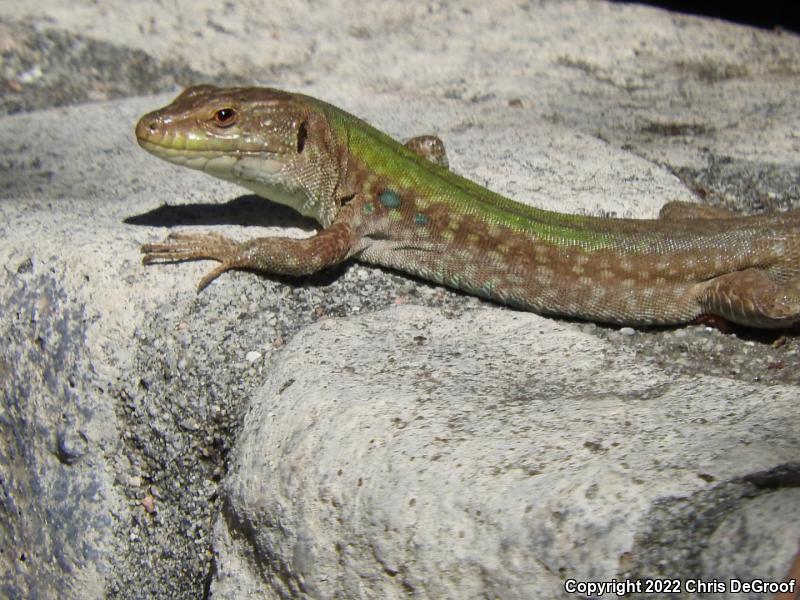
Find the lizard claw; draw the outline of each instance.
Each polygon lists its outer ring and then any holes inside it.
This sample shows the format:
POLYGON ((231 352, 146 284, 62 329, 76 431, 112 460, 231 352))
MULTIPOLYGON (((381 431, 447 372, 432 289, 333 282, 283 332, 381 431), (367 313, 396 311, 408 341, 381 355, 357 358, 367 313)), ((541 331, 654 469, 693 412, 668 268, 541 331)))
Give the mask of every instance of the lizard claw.
POLYGON ((197 290, 198 292, 202 291, 214 280, 219 276, 228 270, 234 267, 234 265, 227 263, 222 263, 210 271, 198 281, 197 290))

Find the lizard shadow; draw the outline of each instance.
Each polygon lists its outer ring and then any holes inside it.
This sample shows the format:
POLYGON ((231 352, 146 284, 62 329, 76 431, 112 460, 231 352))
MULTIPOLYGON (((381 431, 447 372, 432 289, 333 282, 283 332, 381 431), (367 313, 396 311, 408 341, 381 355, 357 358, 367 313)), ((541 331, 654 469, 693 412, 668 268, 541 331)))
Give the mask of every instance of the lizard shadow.
MULTIPOLYGON (((770 329, 762 329, 737 324, 718 318, 709 318, 701 317, 692 322, 669 325, 643 325, 635 326, 631 328, 644 334, 676 331, 687 327, 700 325, 719 330, 723 334, 731 335, 743 341, 771 345, 782 344, 786 336, 800 336, 800 325, 794 325, 786 328, 770 329)), ((597 328, 610 332, 617 331, 627 326, 608 323, 594 323, 597 328)), ((580 323, 591 322, 579 318, 555 317, 568 322, 580 323)))
POLYGON ((186 204, 176 205, 164 204, 157 208, 123 219, 124 224, 154 227, 196 226, 209 225, 227 225, 267 227, 273 226, 286 227, 296 227, 310 232, 319 228, 318 224, 312 219, 305 217, 288 207, 255 195, 243 195, 223 203, 205 204, 186 204))

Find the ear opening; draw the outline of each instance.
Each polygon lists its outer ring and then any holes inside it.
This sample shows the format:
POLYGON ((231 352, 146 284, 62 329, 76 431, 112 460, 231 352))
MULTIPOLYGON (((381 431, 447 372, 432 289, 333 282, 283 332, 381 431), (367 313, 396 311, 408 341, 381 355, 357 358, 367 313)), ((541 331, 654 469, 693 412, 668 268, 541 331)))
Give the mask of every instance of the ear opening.
POLYGON ((303 121, 300 125, 297 132, 297 144, 296 149, 298 154, 302 153, 307 139, 308 134, 308 130, 307 121, 303 121))

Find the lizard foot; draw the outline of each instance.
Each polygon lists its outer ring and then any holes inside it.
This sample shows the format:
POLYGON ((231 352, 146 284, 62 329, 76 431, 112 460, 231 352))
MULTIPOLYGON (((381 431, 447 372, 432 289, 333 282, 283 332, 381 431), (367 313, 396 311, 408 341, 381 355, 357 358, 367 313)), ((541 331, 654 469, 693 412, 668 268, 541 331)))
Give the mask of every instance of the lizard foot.
POLYGON ((722 275, 704 283, 705 289, 701 298, 701 305, 706 312, 720 316, 732 322, 751 327, 778 328, 788 327, 800 321, 800 289, 798 280, 780 284, 774 282, 762 272, 754 268, 722 275))
POLYGON ((237 258, 240 254, 240 243, 221 235, 213 233, 197 234, 176 233, 170 234, 164 242, 144 245, 140 248, 143 255, 142 261, 145 265, 206 259, 217 260, 221 263, 202 278, 197 286, 199 292, 220 275, 230 269, 240 266, 237 258))

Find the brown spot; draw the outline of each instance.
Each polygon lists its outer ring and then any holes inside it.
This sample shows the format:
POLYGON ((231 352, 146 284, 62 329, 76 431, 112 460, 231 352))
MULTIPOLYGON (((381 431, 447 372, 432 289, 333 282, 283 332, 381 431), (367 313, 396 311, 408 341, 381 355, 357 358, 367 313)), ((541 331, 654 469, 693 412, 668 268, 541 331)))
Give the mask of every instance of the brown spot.
POLYGON ((156 499, 151 495, 146 495, 141 501, 141 505, 143 506, 147 513, 151 514, 156 511, 156 499))

